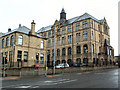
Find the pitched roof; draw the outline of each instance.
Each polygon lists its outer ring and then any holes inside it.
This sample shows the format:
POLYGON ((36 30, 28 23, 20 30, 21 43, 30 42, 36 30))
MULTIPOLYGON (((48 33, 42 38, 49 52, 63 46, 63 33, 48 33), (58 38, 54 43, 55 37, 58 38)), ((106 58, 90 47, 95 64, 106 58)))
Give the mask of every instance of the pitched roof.
MULTIPOLYGON (((98 23, 102 23, 104 19, 100 20, 97 19, 91 15, 87 13, 82 14, 84 15, 78 16, 67 20, 63 23, 63 27, 65 25, 73 24, 72 23, 86 19, 90 18, 98 22, 98 23)), ((36 32, 38 33, 45 32, 51 30, 52 25, 45 27, 43 27, 36 32)))
MULTIPOLYGON (((22 26, 17 28, 13 30, 11 30, 11 31, 0 35, 0 37, 2 37, 10 34, 15 32, 19 32, 25 34, 29 34, 30 30, 30 29, 25 26, 22 26)), ((42 38, 44 38, 42 36, 37 34, 36 36, 42 38)))
POLYGON ((22 27, 19 27, 15 29, 10 31, 11 32, 4 33, 1 37, 8 35, 15 32, 21 32, 19 33, 29 34, 30 30, 30 29, 24 26, 20 26, 22 27))
POLYGON ((43 27, 36 32, 39 33, 51 30, 52 25, 50 25, 46 27, 43 27))

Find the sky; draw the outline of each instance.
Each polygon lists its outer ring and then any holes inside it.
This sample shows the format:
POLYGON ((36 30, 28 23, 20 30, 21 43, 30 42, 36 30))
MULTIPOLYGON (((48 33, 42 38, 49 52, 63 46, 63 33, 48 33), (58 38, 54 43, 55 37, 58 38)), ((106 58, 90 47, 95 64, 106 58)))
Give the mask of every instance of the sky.
POLYGON ((9 28, 13 29, 18 28, 19 24, 23 25, 29 28, 31 28, 31 24, 32 20, 34 20, 36 24, 36 31, 43 27, 54 24, 54 23, 56 19, 59 20, 60 18, 60 13, 63 7, 64 8, 66 13, 66 18, 69 19, 74 17, 79 16, 85 13, 86 12, 93 16, 99 20, 104 18, 105 17, 110 28, 110 43, 112 47, 113 45, 114 51, 114 55, 117 56, 118 54, 118 3, 120 0, 1 0, 0 5, 0 24, 1 22, 0 28, 0 32, 2 32, 4 33, 8 31, 8 27, 9 28))

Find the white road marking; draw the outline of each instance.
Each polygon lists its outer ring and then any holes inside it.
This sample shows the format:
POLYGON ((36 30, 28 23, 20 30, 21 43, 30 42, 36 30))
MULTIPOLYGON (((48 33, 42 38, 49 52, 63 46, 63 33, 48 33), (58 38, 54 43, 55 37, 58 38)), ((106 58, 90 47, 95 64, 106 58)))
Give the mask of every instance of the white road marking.
POLYGON ((52 85, 65 83, 76 81, 78 80, 76 79, 72 80, 68 79, 63 79, 61 80, 53 81, 46 83, 41 84, 44 85, 52 85))
POLYGON ((23 85, 25 86, 19 86, 14 88, 28 88, 32 86, 27 85, 29 86, 23 85))
POLYGON ((94 73, 97 74, 107 74, 105 73, 94 73))
POLYGON ((33 86, 30 88, 37 88, 41 86, 39 86, 33 86))
POLYGON ((78 73, 76 74, 81 75, 83 73, 78 73))

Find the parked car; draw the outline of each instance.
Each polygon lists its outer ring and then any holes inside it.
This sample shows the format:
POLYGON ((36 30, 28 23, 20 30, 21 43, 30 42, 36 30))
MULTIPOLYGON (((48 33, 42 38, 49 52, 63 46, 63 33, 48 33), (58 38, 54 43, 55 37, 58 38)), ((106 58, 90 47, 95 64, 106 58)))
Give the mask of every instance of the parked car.
POLYGON ((69 64, 65 63, 61 63, 63 64, 59 64, 54 67, 56 68, 62 68, 69 67, 69 64))
POLYGON ((80 67, 80 64, 73 64, 74 67, 80 67))
POLYGON ((81 66, 89 66, 87 64, 83 63, 79 66, 83 67, 81 66))

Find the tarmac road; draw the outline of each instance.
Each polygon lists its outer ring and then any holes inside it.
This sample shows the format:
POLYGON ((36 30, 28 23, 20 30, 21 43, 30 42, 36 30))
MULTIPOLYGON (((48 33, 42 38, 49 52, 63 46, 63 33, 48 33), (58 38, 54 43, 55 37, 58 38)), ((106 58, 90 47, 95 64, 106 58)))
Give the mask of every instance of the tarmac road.
POLYGON ((119 79, 120 69, 105 69, 107 70, 95 71, 82 72, 76 73, 71 73, 55 75, 50 75, 47 77, 42 76, 38 76, 30 77, 32 76, 24 77, 16 79, 7 80, 7 79, 2 81, 2 88, 17 88, 15 89, 20 88, 118 88, 120 85, 120 79, 119 81, 118 77, 119 79))

